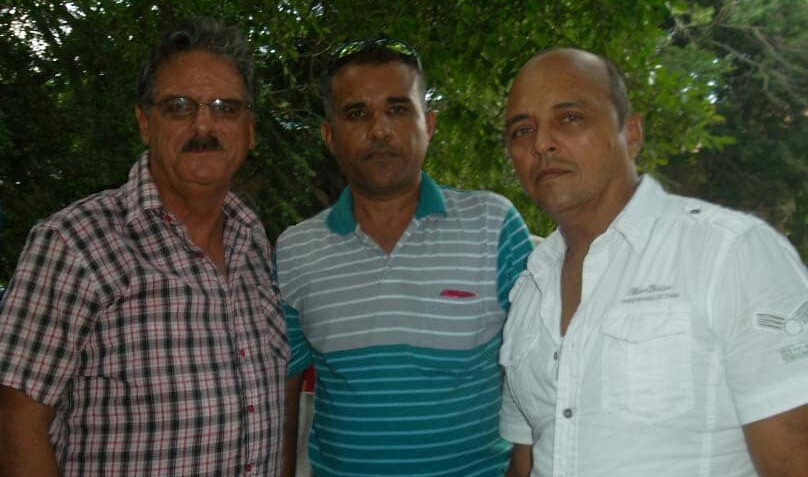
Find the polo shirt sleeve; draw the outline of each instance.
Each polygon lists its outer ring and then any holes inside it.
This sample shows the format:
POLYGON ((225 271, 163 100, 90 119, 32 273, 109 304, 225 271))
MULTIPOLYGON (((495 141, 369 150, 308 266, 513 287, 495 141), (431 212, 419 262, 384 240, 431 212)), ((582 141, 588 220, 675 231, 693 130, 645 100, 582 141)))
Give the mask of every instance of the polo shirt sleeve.
MULTIPOLYGON (((302 330, 300 319, 300 313, 290 302, 288 294, 288 269, 285 274, 278 266, 279 260, 277 255, 287 253, 285 236, 282 234, 273 250, 272 259, 279 291, 282 298, 282 309, 286 323, 290 352, 287 375, 291 377, 302 373, 312 362, 311 347, 302 330)), ((288 262, 282 262, 281 265, 288 266, 288 262)))
POLYGON ((34 227, 22 252, 14 275, 0 307, 0 384, 21 391, 37 401, 53 407, 57 404, 76 373, 81 346, 93 329, 93 321, 100 306, 94 283, 84 261, 73 252, 58 232, 47 228, 34 227))
POLYGON ((725 353, 726 379, 731 390, 740 420, 745 424, 775 415, 808 403, 808 283, 808 272, 788 240, 766 224, 759 223, 744 233, 732 244, 715 277, 717 285, 711 300, 714 323, 725 353))
POLYGON ((511 204, 505 214, 499 238, 497 257, 497 290, 499 303, 506 312, 510 305, 508 297, 510 290, 514 283, 526 266, 527 258, 533 249, 529 231, 522 217, 511 204))
POLYGON ((301 373, 312 363, 311 354, 311 348, 301 329, 299 312, 284 302, 282 307, 287 326, 287 332, 290 345, 290 359, 288 367, 288 376, 294 376, 301 373))

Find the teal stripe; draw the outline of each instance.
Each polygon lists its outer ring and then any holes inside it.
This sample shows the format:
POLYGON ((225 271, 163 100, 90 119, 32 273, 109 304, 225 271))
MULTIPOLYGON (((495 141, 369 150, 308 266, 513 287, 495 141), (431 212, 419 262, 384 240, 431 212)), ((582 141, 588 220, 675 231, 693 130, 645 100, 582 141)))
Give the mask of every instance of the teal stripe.
POLYGON ((515 208, 511 207, 507 212, 498 246, 497 263, 497 291, 499 302, 503 309, 508 310, 510 306, 508 296, 511 288, 521 272, 526 268, 527 259, 533 248, 530 234, 521 217, 515 208))
POLYGON ((389 256, 366 244, 367 238, 343 221, 344 235, 331 233, 326 224, 327 211, 285 232, 278 241, 279 281, 284 299, 301 313, 289 313, 287 320, 295 356, 289 372, 301 372, 301 363, 313 363, 319 376, 309 453, 314 473, 320 477, 349 476, 415 476, 501 477, 505 470, 510 446, 498 436, 498 413, 501 401, 501 371, 496 362, 508 289, 523 267, 531 246, 526 228, 511 204, 499 195, 443 189, 446 214, 423 214, 410 224, 400 244, 389 256), (460 299, 441 292, 450 290, 461 293, 460 299))
POLYGON ((287 375, 290 377, 301 373, 312 364, 310 349, 305 337, 302 332, 299 321, 299 313, 293 308, 283 302, 282 307, 287 326, 287 334, 290 345, 290 359, 288 365, 287 375))

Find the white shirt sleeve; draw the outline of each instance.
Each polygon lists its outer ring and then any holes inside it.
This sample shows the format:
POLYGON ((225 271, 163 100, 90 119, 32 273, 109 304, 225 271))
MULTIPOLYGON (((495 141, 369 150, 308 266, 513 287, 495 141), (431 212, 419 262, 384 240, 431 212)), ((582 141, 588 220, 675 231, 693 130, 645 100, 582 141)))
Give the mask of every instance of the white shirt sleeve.
POLYGON ((715 291, 710 301, 714 327, 723 347, 727 383, 730 387, 741 422, 745 424, 778 414, 808 403, 808 273, 796 252, 787 239, 767 225, 760 223, 737 237, 717 270, 715 291))
POLYGON ((533 444, 531 429, 527 420, 519 409, 514 400, 506 378, 503 387, 503 396, 502 407, 500 411, 500 435, 507 441, 518 444, 533 444))

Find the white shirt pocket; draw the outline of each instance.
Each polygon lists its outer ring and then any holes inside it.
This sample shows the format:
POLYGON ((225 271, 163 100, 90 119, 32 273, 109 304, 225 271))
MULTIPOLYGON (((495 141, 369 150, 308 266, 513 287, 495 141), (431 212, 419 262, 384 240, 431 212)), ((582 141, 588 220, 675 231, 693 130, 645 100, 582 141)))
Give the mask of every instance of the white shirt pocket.
POLYGON ((692 409, 694 404, 694 391, 690 328, 691 312, 668 303, 656 309, 619 308, 609 313, 600 330, 602 342, 602 404, 605 410, 627 418, 649 423, 654 423, 680 415, 692 409))

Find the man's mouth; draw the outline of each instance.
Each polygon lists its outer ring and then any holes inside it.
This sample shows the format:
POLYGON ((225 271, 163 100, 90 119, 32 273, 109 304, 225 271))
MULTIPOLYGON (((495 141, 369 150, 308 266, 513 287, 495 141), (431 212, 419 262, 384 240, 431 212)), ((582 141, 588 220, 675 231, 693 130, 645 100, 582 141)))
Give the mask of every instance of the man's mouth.
POLYGON ((569 172, 569 171, 563 169, 557 168, 545 168, 540 171, 536 176, 536 181, 541 182, 545 180, 549 180, 560 176, 565 174, 569 172))

